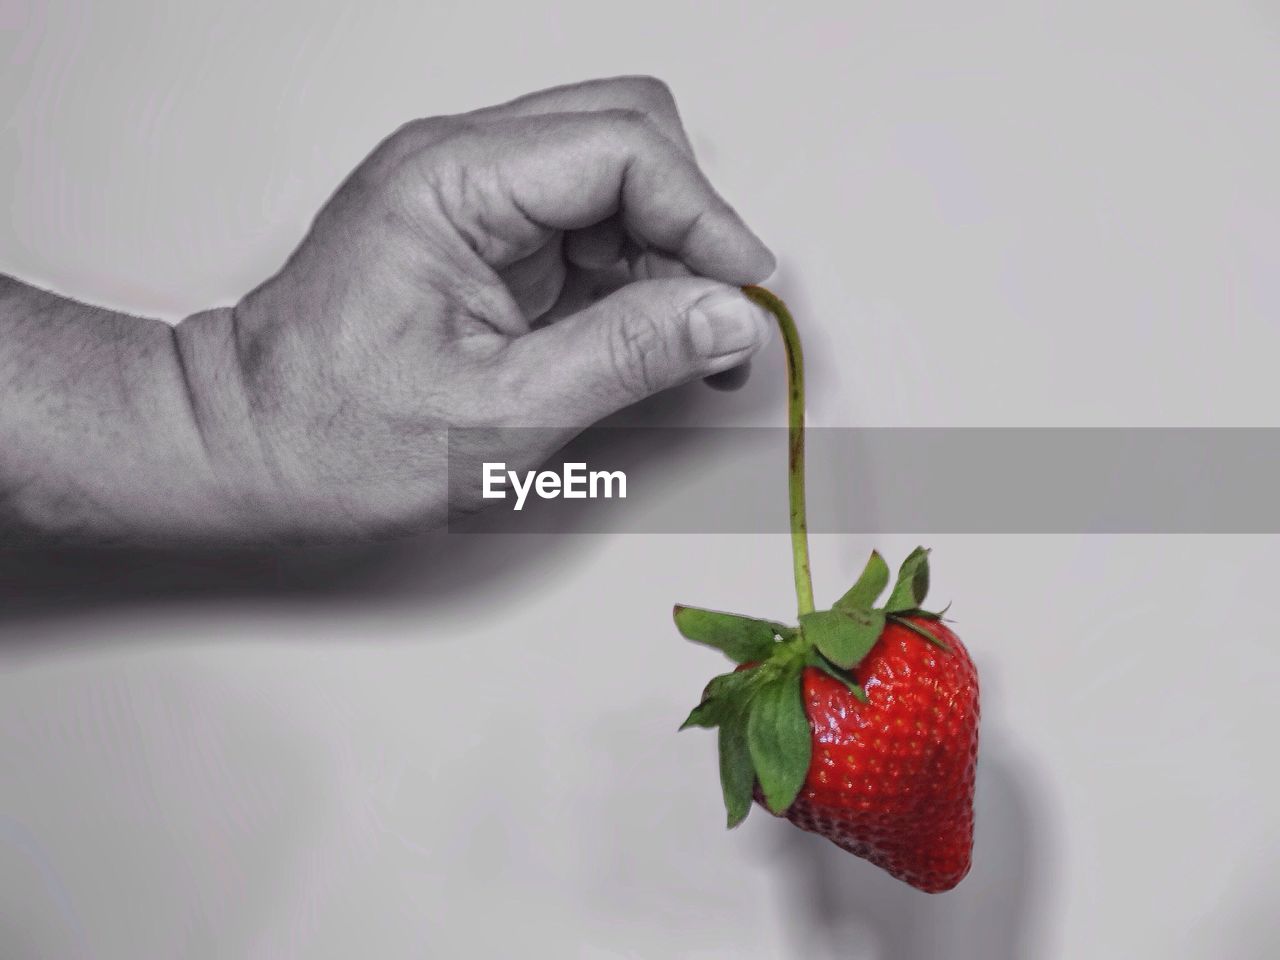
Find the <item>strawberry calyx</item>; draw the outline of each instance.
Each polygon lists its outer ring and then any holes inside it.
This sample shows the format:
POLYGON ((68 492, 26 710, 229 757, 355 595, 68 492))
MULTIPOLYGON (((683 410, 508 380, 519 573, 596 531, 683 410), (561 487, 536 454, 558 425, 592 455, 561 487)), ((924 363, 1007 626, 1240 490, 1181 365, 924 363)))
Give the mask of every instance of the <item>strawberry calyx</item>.
POLYGON ((729 828, 738 825, 748 813, 757 781, 769 810, 780 814, 792 804, 803 785, 811 762, 812 739, 803 701, 803 669, 813 667, 842 683, 861 704, 869 701, 854 672, 875 646, 889 623, 901 625, 949 653, 950 648, 918 622, 942 620, 942 614, 922 609, 929 583, 928 550, 919 546, 905 559, 884 605, 874 605, 889 583, 889 568, 880 554, 873 551, 857 583, 830 609, 799 614, 798 626, 677 604, 673 611, 676 627, 686 639, 720 650, 738 667, 712 679, 680 729, 691 727, 718 729, 721 781, 729 828))

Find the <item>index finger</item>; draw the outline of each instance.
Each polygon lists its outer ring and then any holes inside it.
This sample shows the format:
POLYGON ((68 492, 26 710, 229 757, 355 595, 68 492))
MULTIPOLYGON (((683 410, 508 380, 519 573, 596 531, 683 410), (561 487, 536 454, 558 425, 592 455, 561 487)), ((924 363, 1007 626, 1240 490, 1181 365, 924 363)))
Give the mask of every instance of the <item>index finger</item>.
POLYGON ((647 115, 663 134, 692 156, 693 150, 680 117, 674 96, 664 82, 652 76, 628 75, 584 81, 533 92, 502 104, 473 111, 468 116, 482 120, 561 113, 575 113, 622 109, 637 110, 647 115))
POLYGON ((640 243, 681 260, 694 273, 736 285, 758 282, 773 272, 774 256, 708 182, 689 154, 657 130, 642 112, 629 109, 508 118, 480 124, 457 135, 453 149, 436 154, 423 167, 454 224, 478 245, 477 252, 492 265, 501 267, 504 255, 525 248, 541 234, 585 228, 618 213, 629 233, 640 243), (467 186, 463 191, 438 180, 452 175, 467 186))

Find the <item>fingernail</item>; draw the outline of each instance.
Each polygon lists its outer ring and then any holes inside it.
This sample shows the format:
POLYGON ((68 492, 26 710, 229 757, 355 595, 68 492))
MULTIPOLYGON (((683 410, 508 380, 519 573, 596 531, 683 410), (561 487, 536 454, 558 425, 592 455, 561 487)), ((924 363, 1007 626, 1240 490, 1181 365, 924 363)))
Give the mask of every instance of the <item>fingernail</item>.
POLYGON ((762 346, 769 336, 771 318, 764 310, 736 290, 726 291, 721 290, 708 295, 694 305, 690 313, 690 332, 694 348, 701 356, 712 358, 739 353, 762 346))

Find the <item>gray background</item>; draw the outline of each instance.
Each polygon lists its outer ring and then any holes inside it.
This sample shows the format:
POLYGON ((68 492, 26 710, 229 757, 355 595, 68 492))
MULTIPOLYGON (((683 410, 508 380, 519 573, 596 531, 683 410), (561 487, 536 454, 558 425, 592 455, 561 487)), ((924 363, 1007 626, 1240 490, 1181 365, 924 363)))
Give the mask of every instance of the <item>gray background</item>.
MULTIPOLYGON (((792 607, 785 536, 428 537, 389 549, 272 558, 57 555, 4 561, 0 638, 0 955, 7 957, 258 957, 893 958, 1264 957, 1280 949, 1272 899, 1280 854, 1280 780, 1274 758, 1276 538, 1257 536, 916 536, 822 536, 813 545, 819 597, 840 592, 872 544, 898 558, 920 538, 935 547, 935 594, 952 608, 986 683, 975 871, 955 893, 927 899, 833 848, 755 813, 739 832, 723 832, 710 736, 672 732, 717 660, 677 639, 668 619, 673 600, 783 617, 792 607)), ((86 299, 170 318, 236 297, 277 267, 330 190, 379 138, 411 116, 468 109, 557 82, 628 71, 659 74, 673 85, 705 167, 782 258, 778 285, 800 315, 813 358, 811 422, 831 426, 1277 426, 1279 12, 1273 3, 598 3, 52 3, 0 0, 0 180, 8 215, 0 225, 0 268, 86 299)), ((745 392, 727 397, 695 387, 646 411, 643 422, 773 424, 781 418, 781 357, 775 342, 745 392)))

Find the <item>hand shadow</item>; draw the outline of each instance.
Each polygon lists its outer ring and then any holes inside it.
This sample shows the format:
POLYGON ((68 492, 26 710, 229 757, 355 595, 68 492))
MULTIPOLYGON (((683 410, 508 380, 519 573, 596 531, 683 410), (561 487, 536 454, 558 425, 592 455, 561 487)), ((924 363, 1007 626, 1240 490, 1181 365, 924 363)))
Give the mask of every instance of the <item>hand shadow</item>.
POLYGON ((1045 955, 1042 927, 1053 842, 1050 806, 1031 769, 1020 757, 1001 722, 996 694, 984 677, 984 712, 976 794, 975 850, 972 871, 953 891, 936 895, 922 894, 816 836, 788 828, 778 839, 778 859, 788 864, 780 873, 780 889, 790 913, 788 955, 814 960, 1017 960, 1045 955))
MULTIPOLYGON (((265 549, 223 549, 59 547, 0 549, 0 653, 13 654, 25 648, 48 651, 49 639, 31 639, 33 624, 95 617, 124 607, 155 608, 171 604, 300 605, 312 610, 323 603, 347 609, 366 603, 420 604, 438 614, 492 608, 497 597, 564 574, 572 565, 586 561, 597 545, 586 538, 520 531, 511 514, 489 511, 439 531, 392 542, 265 549), (498 537, 480 534, 517 534, 498 537)), ((646 400, 607 420, 603 426, 682 427, 698 422, 703 411, 725 408, 724 397, 696 383, 646 400)), ((696 450, 697 439, 683 440, 680 430, 657 431, 647 441, 657 449, 632 450, 643 432, 603 430, 591 434, 592 456, 605 463, 643 457, 684 458, 696 450)), ((765 383, 739 394, 732 404, 747 414, 775 406, 778 384, 765 383)), ((88 632, 73 644, 92 642, 88 632)))

